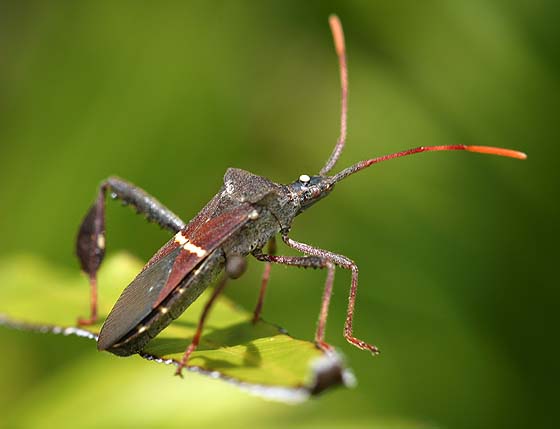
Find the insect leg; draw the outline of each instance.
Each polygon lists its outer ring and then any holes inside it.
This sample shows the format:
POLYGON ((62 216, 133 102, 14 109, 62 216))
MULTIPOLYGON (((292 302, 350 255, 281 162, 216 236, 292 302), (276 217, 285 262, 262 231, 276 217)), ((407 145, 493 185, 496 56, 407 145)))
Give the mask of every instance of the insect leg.
POLYGON ((328 313, 334 280, 335 267, 332 262, 328 261, 326 264, 328 271, 322 298, 322 303, 316 331, 315 340, 316 344, 324 351, 328 352, 333 350, 332 346, 324 341, 328 313))
MULTIPOLYGON (((254 312, 252 322, 254 324, 259 320, 263 305, 266 291, 270 275, 271 267, 272 263, 268 261, 265 261, 265 265, 261 281, 261 286, 257 303, 254 312)), ((268 245, 268 249, 269 255, 274 255, 276 252, 276 241, 275 237, 270 239, 268 245)))
POLYGON ((127 181, 115 176, 109 178, 101 184, 102 191, 109 190, 111 198, 122 200, 125 204, 129 204, 135 208, 138 213, 142 213, 148 221, 156 223, 174 234, 185 227, 185 223, 180 218, 154 197, 142 189, 127 181))
POLYGON ((200 317, 195 334, 192 341, 186 349, 175 373, 175 375, 182 376, 182 369, 187 365, 189 357, 196 349, 200 341, 200 339, 204 326, 205 321, 209 313, 211 308, 219 294, 222 292, 226 285, 229 278, 227 274, 224 274, 215 288, 210 298, 207 302, 200 317))
POLYGON ((324 341, 324 336, 330 301, 334 279, 334 275, 335 265, 327 259, 319 256, 305 256, 301 257, 287 256, 281 256, 258 254, 253 255, 259 260, 265 262, 269 265, 274 263, 305 268, 317 268, 322 269, 326 267, 328 272, 322 299, 322 304, 315 337, 315 341, 318 347, 325 351, 332 351, 333 347, 324 341))
POLYGON ((183 221, 156 199, 143 190, 128 182, 117 177, 111 177, 101 183, 96 200, 87 213, 82 222, 77 236, 76 251, 82 269, 89 277, 91 294, 90 303, 90 318, 78 318, 78 325, 89 325, 95 323, 97 319, 97 272, 105 255, 105 195, 109 190, 112 198, 119 199, 135 208, 138 213, 143 213, 148 220, 158 223, 162 227, 174 232, 181 230, 185 225, 183 221))
MULTIPOLYGON (((335 265, 351 271, 352 276, 346 320, 344 328, 344 336, 349 343, 363 350, 368 350, 375 355, 379 353, 378 348, 363 341, 353 336, 353 320, 357 290, 358 282, 358 266, 350 259, 345 256, 321 249, 293 240, 284 234, 282 238, 287 245, 305 254, 323 258, 335 265)), ((324 295, 330 295, 330 291, 327 283, 324 295)), ((319 323, 321 324, 321 319, 323 316, 323 308, 322 310, 319 323)), ((326 312, 325 310, 324 322, 326 324, 326 312)), ((323 299, 323 306, 325 306, 325 296, 323 299)), ((328 299, 326 304, 328 308, 328 299)))

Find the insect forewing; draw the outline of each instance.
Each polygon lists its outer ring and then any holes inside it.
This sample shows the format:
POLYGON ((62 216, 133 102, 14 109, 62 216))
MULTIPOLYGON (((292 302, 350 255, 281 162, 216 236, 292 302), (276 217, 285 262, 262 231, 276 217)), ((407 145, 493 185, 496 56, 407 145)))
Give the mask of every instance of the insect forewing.
POLYGON ((100 332, 98 340, 98 350, 105 350, 114 344, 127 333, 137 326, 152 310, 153 305, 166 283, 173 266, 174 262, 182 249, 178 246, 175 249, 145 269, 126 287, 114 306, 106 320, 100 332))
POLYGON ((213 251, 217 248, 234 233, 240 229, 250 218, 251 213, 255 210, 251 204, 245 203, 208 220, 193 231, 187 227, 179 233, 156 253, 158 257, 151 260, 140 274, 126 287, 108 316, 101 330, 98 340, 98 350, 105 350, 113 345, 134 328, 175 289, 186 276, 213 251))

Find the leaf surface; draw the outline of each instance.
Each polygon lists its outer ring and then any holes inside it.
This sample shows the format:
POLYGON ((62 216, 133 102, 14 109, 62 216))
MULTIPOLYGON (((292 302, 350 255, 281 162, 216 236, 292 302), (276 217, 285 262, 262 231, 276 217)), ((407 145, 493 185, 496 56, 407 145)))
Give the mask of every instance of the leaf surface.
MULTIPOLYGON (((188 369, 232 383, 249 392, 272 399, 288 402, 300 402, 314 394, 336 385, 352 385, 354 380, 351 371, 345 368, 339 355, 328 355, 317 349, 312 342, 296 339, 287 334, 282 328, 261 320, 253 326, 250 314, 222 295, 216 302, 208 319, 199 347, 191 356, 188 369)), ((39 258, 27 254, 0 261, 0 325, 19 329, 67 335, 77 335, 95 340, 103 322, 89 327, 77 327, 75 323, 78 316, 87 316, 89 287, 86 278, 80 273, 53 267, 39 258)), ((141 354, 143 358, 172 365, 176 364, 193 337, 201 310, 208 297, 208 291, 191 307, 147 345, 141 354)), ((142 268, 141 262, 125 253, 120 253, 107 258, 99 274, 100 296, 99 308, 100 320, 103 321, 123 289, 142 268)), ((92 353, 98 352, 92 342, 92 353)), ((169 367, 167 376, 174 372, 169 367)))

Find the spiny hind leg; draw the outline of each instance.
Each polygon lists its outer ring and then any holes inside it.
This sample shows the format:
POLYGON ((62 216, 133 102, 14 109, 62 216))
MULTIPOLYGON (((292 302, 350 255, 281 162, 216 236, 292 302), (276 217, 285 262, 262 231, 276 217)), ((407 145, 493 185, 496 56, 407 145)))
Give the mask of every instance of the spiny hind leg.
POLYGON ((163 228, 175 233, 184 228, 185 224, 180 218, 156 199, 140 188, 118 177, 110 177, 101 183, 97 197, 81 223, 78 233, 76 245, 76 251, 82 270, 89 276, 90 290, 90 314, 88 318, 78 318, 77 325, 90 325, 96 323, 98 315, 97 310, 97 272, 104 258, 106 241, 105 232, 105 197, 108 190, 112 198, 121 200, 126 204, 135 208, 138 213, 142 213, 149 221, 157 223, 163 228))

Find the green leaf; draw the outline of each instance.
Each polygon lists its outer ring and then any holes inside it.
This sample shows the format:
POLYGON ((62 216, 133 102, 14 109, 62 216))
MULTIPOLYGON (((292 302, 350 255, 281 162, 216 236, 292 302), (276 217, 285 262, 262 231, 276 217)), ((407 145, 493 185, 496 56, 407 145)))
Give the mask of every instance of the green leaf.
MULTIPOLYGON (((353 385, 353 374, 342 365, 339 355, 327 355, 315 347, 313 343, 293 338, 280 327, 261 321, 253 326, 250 314, 222 296, 217 301, 207 322, 199 347, 191 356, 188 369, 235 384, 244 390, 272 399, 288 402, 298 402, 337 384, 353 385)), ((78 316, 87 316, 89 305, 89 287, 86 278, 77 272, 56 268, 36 257, 24 255, 0 261, 0 325, 27 330, 67 335, 76 335, 96 340, 102 322, 87 328, 77 327, 75 323, 78 316)), ((157 362, 176 365, 192 338, 203 306, 206 301, 204 294, 181 316, 149 343, 140 355, 145 358, 157 362)), ((99 274, 100 296, 99 310, 100 318, 104 319, 123 289, 141 269, 142 263, 124 252, 107 258, 99 274)), ((92 353, 98 351, 92 346, 92 353)))

